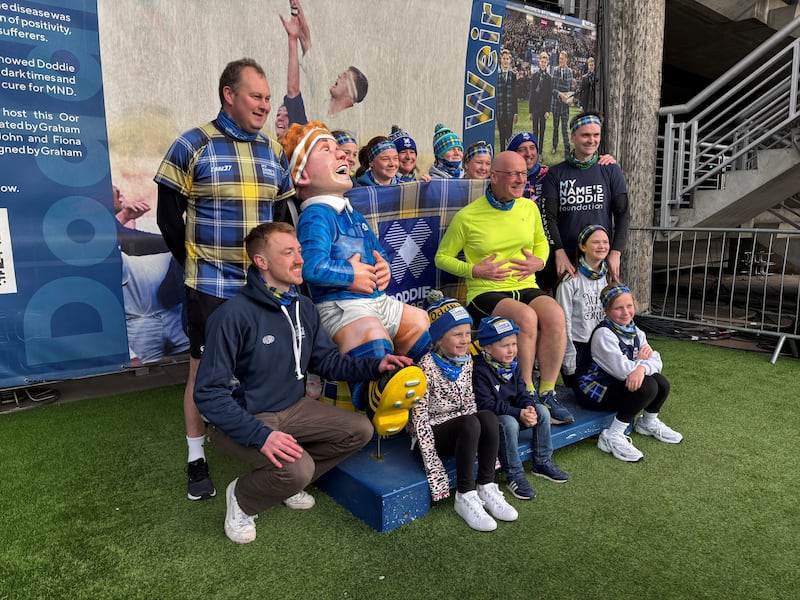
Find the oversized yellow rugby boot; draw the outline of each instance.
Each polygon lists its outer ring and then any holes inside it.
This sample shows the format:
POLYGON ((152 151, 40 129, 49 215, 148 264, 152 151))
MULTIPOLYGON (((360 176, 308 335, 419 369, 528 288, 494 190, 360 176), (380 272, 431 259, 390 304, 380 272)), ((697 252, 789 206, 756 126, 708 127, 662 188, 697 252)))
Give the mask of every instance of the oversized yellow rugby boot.
POLYGON ((409 417, 409 409, 420 401, 426 390, 427 382, 425 374, 419 367, 413 365, 396 371, 386 373, 377 380, 370 382, 368 395, 373 424, 379 436, 391 435, 400 432, 405 426, 409 417))

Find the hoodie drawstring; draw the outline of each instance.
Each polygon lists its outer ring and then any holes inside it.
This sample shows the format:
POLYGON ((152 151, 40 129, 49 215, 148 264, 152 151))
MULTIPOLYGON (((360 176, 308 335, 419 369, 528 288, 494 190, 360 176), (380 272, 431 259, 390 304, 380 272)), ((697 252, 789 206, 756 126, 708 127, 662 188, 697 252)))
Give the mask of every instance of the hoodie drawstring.
POLYGON ((293 332, 292 339, 292 346, 295 363, 295 374, 297 380, 303 380, 303 375, 301 365, 301 330, 299 314, 300 303, 296 301, 295 304, 295 309, 297 326, 293 323, 285 306, 281 304, 281 309, 288 321, 293 332))

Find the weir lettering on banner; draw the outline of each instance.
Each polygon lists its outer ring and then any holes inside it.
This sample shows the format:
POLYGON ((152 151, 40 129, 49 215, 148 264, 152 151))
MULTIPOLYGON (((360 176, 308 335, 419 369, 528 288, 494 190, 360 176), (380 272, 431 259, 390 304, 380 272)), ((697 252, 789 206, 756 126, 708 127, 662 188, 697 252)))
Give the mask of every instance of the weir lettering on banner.
POLYGON ((475 0, 473 6, 467 50, 464 99, 464 123, 463 140, 465 148, 477 141, 494 139, 496 99, 496 87, 502 24, 505 11, 505 3, 495 2, 483 2, 475 0))
POLYGON ((0 231, 0 341, 0 388, 117 371, 129 361, 122 293, 121 262, 113 210, 100 59, 96 0, 74 3, 40 0, 33 2, 0 2, 0 231))

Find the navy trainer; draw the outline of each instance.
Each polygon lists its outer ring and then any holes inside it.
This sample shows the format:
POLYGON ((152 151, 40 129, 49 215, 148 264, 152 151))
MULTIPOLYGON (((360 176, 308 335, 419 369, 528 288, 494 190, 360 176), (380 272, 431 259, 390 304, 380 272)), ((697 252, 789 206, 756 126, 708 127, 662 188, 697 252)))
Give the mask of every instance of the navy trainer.
POLYGON ((551 423, 555 425, 569 424, 573 423, 575 419, 568 409, 566 408, 558 401, 555 390, 551 390, 543 394, 539 394, 539 401, 549 409, 551 417, 551 423))

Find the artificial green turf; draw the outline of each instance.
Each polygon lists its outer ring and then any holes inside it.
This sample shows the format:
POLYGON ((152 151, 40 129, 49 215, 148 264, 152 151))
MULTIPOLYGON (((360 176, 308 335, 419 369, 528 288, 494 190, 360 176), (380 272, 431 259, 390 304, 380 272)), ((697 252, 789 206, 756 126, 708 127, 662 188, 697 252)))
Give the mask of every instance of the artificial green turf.
POLYGON ((488 534, 471 531, 453 511, 450 498, 422 518, 389 533, 376 533, 316 489, 317 506, 312 511, 292 511, 281 506, 267 511, 257 521, 258 540, 244 547, 231 544, 222 532, 225 484, 239 473, 241 466, 208 450, 218 496, 207 502, 186 501, 180 387, 54 405, 0 416, 0 599, 59 598, 298 598, 307 599, 414 598, 795 598, 799 588, 800 522, 798 515, 798 361, 783 357, 774 366, 762 355, 656 338, 652 344, 662 353, 673 392, 661 416, 687 438, 676 447, 636 435, 633 440, 646 456, 640 464, 624 464, 599 451, 593 438, 557 451, 554 458, 572 477, 562 486, 529 475, 539 497, 531 502, 512 500, 521 518, 488 534))

